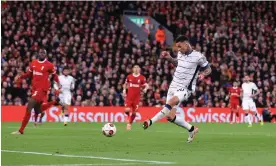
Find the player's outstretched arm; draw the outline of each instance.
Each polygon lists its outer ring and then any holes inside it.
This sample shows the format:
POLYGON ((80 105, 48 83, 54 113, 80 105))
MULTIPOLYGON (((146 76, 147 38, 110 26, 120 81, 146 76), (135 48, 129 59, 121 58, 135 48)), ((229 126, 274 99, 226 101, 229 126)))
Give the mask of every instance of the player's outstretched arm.
POLYGON ((253 98, 260 94, 260 89, 259 91, 257 88, 256 93, 252 94, 251 97, 253 98))
POLYGON ((208 65, 207 67, 203 69, 203 70, 199 75, 199 79, 202 79, 210 74, 212 71, 211 67, 208 65))
POLYGON ((123 95, 126 95, 127 83, 126 81, 123 85, 123 95))
POLYGON ((240 99, 242 99, 243 95, 243 89, 241 89, 240 96, 239 95, 240 99))
POLYGON ((146 82, 144 85, 145 87, 143 90, 144 93, 146 93, 149 88, 149 86, 146 82))
POLYGON ((225 100, 227 100, 227 102, 230 98, 230 94, 228 94, 227 96, 226 94, 225 100))
POLYGON ((71 90, 73 91, 75 88, 75 80, 72 76, 71 90))
POLYGON ((58 87, 58 89, 61 89, 61 86, 58 75, 55 73, 53 73, 53 77, 54 81, 58 87))
POLYGON ((202 71, 202 74, 205 76, 209 76, 207 75, 211 74, 212 70, 210 66, 208 64, 208 67, 202 71))
POLYGON ((200 68, 201 73, 199 75, 199 79, 202 79, 207 76, 212 72, 212 70, 205 56, 202 54, 199 60, 199 61, 198 65, 202 68, 200 68))
POLYGON ((178 62, 177 58, 173 58, 168 51, 162 51, 161 54, 161 58, 163 58, 167 60, 173 64, 175 66, 179 65, 178 64, 178 62))
POLYGON ((55 74, 57 73, 53 74, 53 78, 56 83, 59 83, 59 78, 57 74, 55 74))
POLYGON ((14 83, 19 83, 23 80, 21 79, 31 78, 32 74, 29 70, 25 73, 23 73, 19 75, 14 78, 14 83))

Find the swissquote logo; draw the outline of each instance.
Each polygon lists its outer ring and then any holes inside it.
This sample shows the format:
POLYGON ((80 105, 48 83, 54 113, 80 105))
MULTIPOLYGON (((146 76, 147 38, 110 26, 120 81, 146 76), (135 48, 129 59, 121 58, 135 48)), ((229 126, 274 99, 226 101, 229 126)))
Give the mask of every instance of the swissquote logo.
MULTIPOLYGON (((94 107, 71 107, 69 117, 70 122, 126 122, 127 118, 123 111, 123 107, 108 107, 104 108, 94 107)), ((182 108, 178 107, 177 110, 176 115, 181 117, 189 122, 202 123, 208 123, 213 122, 224 123, 229 122, 230 118, 230 112, 229 108, 182 108)), ((148 118, 153 116, 162 109, 161 108, 147 107, 141 107, 138 114, 136 116, 136 122, 140 122, 148 118)), ((54 122, 63 122, 63 115, 59 114, 61 113, 60 108, 56 107, 52 107, 47 111, 45 117, 44 115, 43 121, 54 122)), ((245 121, 244 114, 240 111, 240 122, 242 123, 245 121)), ((258 121, 253 115, 252 117, 256 123, 258 121)), ((160 121, 162 122, 166 122, 166 117, 160 121)), ((24 110, 22 106, 23 113, 25 109, 24 110)), ((31 122, 33 119, 31 117, 31 122)))
MULTIPOLYGON (((122 112, 105 112, 101 111, 97 112, 95 111, 91 112, 83 111, 82 110, 77 108, 73 108, 73 111, 70 112, 69 117, 69 121, 72 122, 126 122, 127 118, 127 117, 122 110, 122 112)), ((50 122, 63 122, 63 115, 60 114, 60 111, 58 107, 51 107, 45 116, 43 120, 45 121, 46 119, 50 122)), ((136 115, 136 119, 134 119, 138 121, 141 120, 141 114, 139 113, 137 114, 136 115)))

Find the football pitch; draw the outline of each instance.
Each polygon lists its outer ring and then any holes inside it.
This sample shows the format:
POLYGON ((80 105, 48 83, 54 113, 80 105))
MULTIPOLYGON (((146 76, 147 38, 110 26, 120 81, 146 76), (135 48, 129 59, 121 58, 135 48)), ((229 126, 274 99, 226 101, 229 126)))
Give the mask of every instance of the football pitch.
POLYGON ((2 131, 1 135, 2 141, 2 165, 17 166, 30 165, 51 166, 90 166, 104 166, 113 165, 117 166, 138 165, 163 165, 188 166, 274 166, 276 162, 276 124, 266 124, 263 126, 254 123, 252 128, 248 128, 246 124, 237 124, 233 125, 227 124, 196 124, 200 130, 193 143, 186 144, 187 133, 184 129, 169 123, 159 123, 155 124, 148 129, 144 131, 139 123, 134 123, 132 131, 126 131, 124 123, 115 123, 117 128, 117 132, 115 136, 109 138, 102 135, 101 130, 103 123, 71 123, 66 128, 60 123, 44 123, 41 127, 34 128, 31 122, 25 130, 25 135, 15 136, 9 134, 19 128, 19 123, 2 123, 2 131))

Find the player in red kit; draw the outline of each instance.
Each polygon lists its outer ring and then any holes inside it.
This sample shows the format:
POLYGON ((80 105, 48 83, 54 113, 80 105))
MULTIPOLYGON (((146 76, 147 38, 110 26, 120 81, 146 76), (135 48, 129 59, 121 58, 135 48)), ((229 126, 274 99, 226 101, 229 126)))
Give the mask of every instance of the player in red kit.
POLYGON ((235 112, 236 115, 236 119, 238 123, 239 121, 239 114, 240 100, 240 96, 241 90, 238 86, 238 84, 235 80, 233 83, 233 87, 228 88, 229 93, 230 97, 229 108, 230 106, 231 112, 230 119, 230 123, 232 124, 234 123, 233 118, 235 112))
POLYGON ((46 53, 47 53, 45 49, 40 49, 39 52, 38 59, 32 61, 27 72, 15 78, 15 82, 17 83, 21 81, 21 79, 32 78, 31 87, 31 93, 32 91, 31 97, 28 102, 25 115, 22 122, 21 126, 19 130, 11 133, 11 134, 16 135, 23 134, 25 128, 28 123, 31 116, 31 112, 33 108, 34 109, 36 114, 41 113, 41 108, 44 101, 48 94, 48 90, 50 89, 50 82, 49 77, 52 73, 53 74, 55 82, 59 84, 59 80, 57 74, 56 76, 56 71, 54 65, 46 59, 46 53))
POLYGON ((123 91, 124 97, 126 94, 125 108, 125 112, 128 117, 128 119, 127 130, 131 130, 131 126, 135 118, 139 107, 141 88, 143 88, 143 92, 145 93, 146 92, 148 88, 148 84, 146 82, 146 78, 142 75, 140 73, 140 68, 138 65, 134 65, 133 69, 133 73, 128 75, 125 83, 123 86, 123 91), (126 89, 128 89, 127 95, 126 93, 126 89))
MULTIPOLYGON (((56 106, 60 104, 59 102, 59 98, 57 97, 55 101, 49 101, 48 103, 48 94, 44 97, 43 102, 41 106, 41 110, 39 120, 37 121, 39 113, 40 112, 35 112, 34 117, 34 125, 37 126, 38 124, 42 124, 42 118, 44 117, 45 113, 45 111, 51 107, 51 106, 56 105, 56 106)), ((55 96, 58 96, 58 93, 55 89, 55 96)), ((56 75, 53 76, 56 77, 56 75)))

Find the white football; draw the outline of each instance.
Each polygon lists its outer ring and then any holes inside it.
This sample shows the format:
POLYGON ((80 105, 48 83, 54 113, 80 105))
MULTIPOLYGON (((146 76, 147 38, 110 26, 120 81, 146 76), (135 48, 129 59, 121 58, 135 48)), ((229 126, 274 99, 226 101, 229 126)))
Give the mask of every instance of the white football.
POLYGON ((111 137, 115 135, 116 133, 116 126, 112 123, 107 123, 102 127, 102 131, 103 135, 108 136, 106 137, 111 137))

